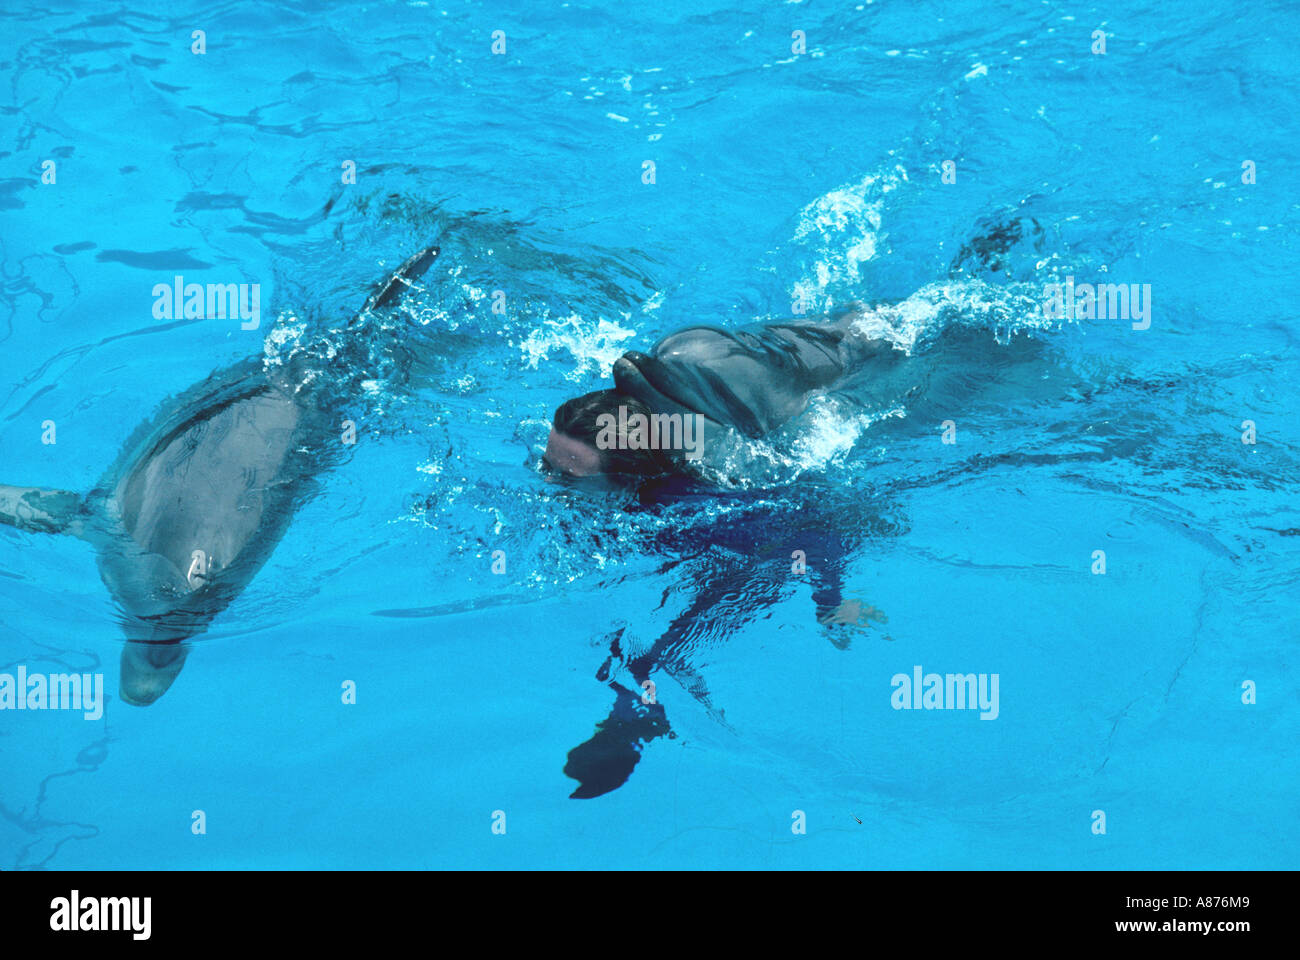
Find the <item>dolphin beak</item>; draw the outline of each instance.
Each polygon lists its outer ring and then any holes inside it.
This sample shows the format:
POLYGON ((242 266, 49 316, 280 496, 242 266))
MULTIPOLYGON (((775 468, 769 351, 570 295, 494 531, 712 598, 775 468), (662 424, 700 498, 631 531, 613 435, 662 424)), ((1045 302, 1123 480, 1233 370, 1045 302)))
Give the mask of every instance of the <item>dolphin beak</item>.
POLYGON ((161 643, 152 643, 128 641, 123 648, 120 664, 121 675, 119 693, 124 702, 138 706, 146 706, 154 702, 168 690, 181 670, 189 649, 181 642, 161 643))

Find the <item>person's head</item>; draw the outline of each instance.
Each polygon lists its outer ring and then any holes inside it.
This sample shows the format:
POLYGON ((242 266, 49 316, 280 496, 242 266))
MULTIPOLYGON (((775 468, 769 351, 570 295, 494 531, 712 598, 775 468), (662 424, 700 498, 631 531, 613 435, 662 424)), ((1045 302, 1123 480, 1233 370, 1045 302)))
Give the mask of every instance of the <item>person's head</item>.
POLYGON ((652 411, 642 401, 610 389, 592 392, 565 402, 555 412, 544 459, 549 468, 576 477, 610 474, 641 476, 658 476, 672 471, 672 459, 662 450, 645 448, 641 440, 645 435, 644 426, 639 436, 632 436, 637 424, 649 424, 652 411))

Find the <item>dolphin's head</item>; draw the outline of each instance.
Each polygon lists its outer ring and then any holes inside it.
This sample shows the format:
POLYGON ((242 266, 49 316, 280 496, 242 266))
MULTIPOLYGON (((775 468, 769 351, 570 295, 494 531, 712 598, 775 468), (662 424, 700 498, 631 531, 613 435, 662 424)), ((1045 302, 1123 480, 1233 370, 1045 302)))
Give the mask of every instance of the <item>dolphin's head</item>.
POLYGON ((213 615, 228 603, 228 593, 220 592, 220 586, 200 581, 201 585, 192 589, 191 603, 172 610, 162 615, 137 615, 124 610, 118 620, 126 642, 121 653, 119 694, 125 702, 139 706, 148 706, 162 696, 170 687, 183 667, 193 639, 205 633, 213 615))
POLYGON ((119 695, 124 702, 138 706, 146 706, 154 702, 168 690, 183 667, 188 651, 188 645, 177 641, 161 642, 127 641, 121 654, 119 695))

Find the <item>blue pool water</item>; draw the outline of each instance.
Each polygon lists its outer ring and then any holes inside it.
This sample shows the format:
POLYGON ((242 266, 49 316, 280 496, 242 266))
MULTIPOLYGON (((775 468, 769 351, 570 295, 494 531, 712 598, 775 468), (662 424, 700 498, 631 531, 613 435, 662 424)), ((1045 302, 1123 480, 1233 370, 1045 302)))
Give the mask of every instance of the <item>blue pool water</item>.
POLYGON ((0 482, 89 492, 139 423, 215 369, 256 354, 272 363, 306 349, 352 390, 337 416, 357 422, 358 443, 320 482, 251 586, 198 639, 174 687, 147 709, 118 699, 118 616, 85 542, 0 526, 0 672, 103 672, 108 700, 98 720, 63 711, 0 711, 0 868, 473 867, 1294 867, 1297 862, 1297 591, 1300 578, 1300 349, 1296 303, 1300 14, 1291 4, 987 2, 553 4, 430 3, 18 3, 0 12, 0 465, 0 482), (559 402, 608 382, 611 361, 682 326, 780 319, 802 298, 812 315, 861 300, 868 330, 934 362, 928 399, 887 398, 863 414, 815 404, 783 446, 750 445, 734 464, 751 479, 711 493, 643 500, 546 482, 532 463, 559 402), (594 799, 572 799, 565 758, 611 714, 614 683, 637 687, 627 662, 666 636, 676 642, 650 673, 672 733, 649 741, 626 783, 594 799), (190 282, 260 283, 262 323, 156 318, 152 289, 180 273, 190 282), (892 678, 916 668, 999 677, 997 719, 969 710, 894 709, 892 678), (1045 285, 1064 281, 1150 285, 1150 328, 1116 318, 1044 318, 1045 285), (431 242, 441 256, 394 313, 359 331, 347 327, 376 280, 431 242), (817 622, 817 564, 837 564, 859 628, 817 622), (963 330, 971 347, 947 357, 937 345, 963 330), (597 680, 618 630, 624 654, 597 680), (791 569, 804 548, 812 574, 791 569))

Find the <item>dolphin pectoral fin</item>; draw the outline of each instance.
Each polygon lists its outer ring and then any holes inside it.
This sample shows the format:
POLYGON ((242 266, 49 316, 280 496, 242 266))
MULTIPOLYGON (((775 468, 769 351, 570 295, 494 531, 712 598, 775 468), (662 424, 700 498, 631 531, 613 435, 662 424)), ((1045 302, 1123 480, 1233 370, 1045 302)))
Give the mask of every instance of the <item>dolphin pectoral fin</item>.
POLYGON ((0 522, 28 532, 57 533, 69 533, 80 536, 88 513, 85 501, 80 495, 68 491, 0 485, 0 522))
POLYGON ((128 641, 123 648, 120 664, 121 678, 119 688, 119 694, 124 702, 138 706, 147 706, 162 696, 170 687, 183 667, 189 648, 181 642, 152 642, 128 641))
POLYGON ((640 698, 619 684, 611 682, 610 687, 616 691, 617 698, 609 716, 597 725, 595 734, 588 740, 569 751, 564 769, 565 775, 579 782, 570 798, 589 799, 612 792, 627 781, 640 758, 644 745, 670 732, 664 708, 658 704, 643 705, 640 698))
POLYGON ((438 246, 430 246, 409 257, 393 274, 380 284, 366 302, 362 312, 385 308, 394 304, 409 287, 412 281, 427 271, 436 259, 439 253, 438 246))

